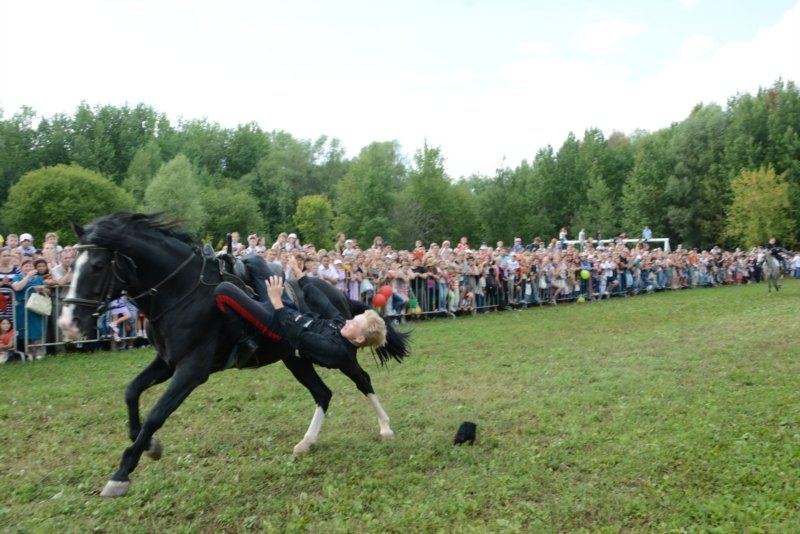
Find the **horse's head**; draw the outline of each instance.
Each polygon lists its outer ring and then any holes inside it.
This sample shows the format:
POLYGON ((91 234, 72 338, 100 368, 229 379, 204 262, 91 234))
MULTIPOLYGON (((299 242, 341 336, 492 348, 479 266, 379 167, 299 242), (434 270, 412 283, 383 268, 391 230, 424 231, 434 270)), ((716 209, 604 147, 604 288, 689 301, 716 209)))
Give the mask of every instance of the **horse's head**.
POLYGON ((73 228, 80 242, 75 247, 77 256, 72 268, 72 280, 59 318, 58 323, 66 339, 78 339, 81 334, 89 333, 96 325, 98 316, 105 312, 108 302, 119 297, 123 289, 128 286, 130 278, 135 275, 135 265, 132 259, 119 251, 114 244, 101 238, 91 224, 86 229, 72 222, 73 228))
POLYGON ((183 276, 177 276, 189 264, 200 265, 199 281, 203 281, 203 268, 205 262, 191 236, 181 231, 177 223, 163 220, 163 213, 148 214, 120 212, 97 218, 84 228, 72 223, 80 244, 75 247, 78 253, 73 269, 72 280, 58 324, 67 339, 75 339, 83 333, 88 333, 95 326, 97 317, 104 312, 108 302, 118 297, 122 290, 128 290, 128 299, 146 307, 146 313, 155 313, 156 317, 148 317, 153 321, 188 296, 199 283, 196 277, 192 283, 183 276))

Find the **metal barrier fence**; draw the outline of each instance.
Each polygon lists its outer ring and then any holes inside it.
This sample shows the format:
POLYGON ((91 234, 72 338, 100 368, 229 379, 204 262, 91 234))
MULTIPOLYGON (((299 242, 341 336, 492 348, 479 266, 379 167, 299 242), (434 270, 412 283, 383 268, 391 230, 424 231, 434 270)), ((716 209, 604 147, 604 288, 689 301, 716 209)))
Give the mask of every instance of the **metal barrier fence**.
MULTIPOLYGON (((411 283, 374 276, 365 277, 368 282, 348 277, 341 287, 349 297, 371 304, 373 297, 385 283, 391 285, 394 294, 386 302, 382 311, 386 319, 401 322, 409 318, 453 317, 457 315, 481 313, 500 310, 629 296, 665 290, 715 286, 760 281, 760 270, 747 262, 730 264, 726 269, 699 264, 680 267, 672 266, 656 266, 649 269, 633 267, 606 277, 592 270, 585 279, 580 269, 566 275, 537 270, 524 274, 496 277, 485 275, 456 276, 448 282, 443 279, 432 279, 411 283)), ((85 345, 108 342, 113 350, 121 342, 125 346, 143 338, 143 325, 138 324, 137 311, 131 305, 131 320, 118 326, 120 342, 114 342, 109 326, 109 312, 99 317, 94 335, 76 342, 66 342, 55 324, 62 306, 62 299, 70 287, 48 287, 53 304, 51 316, 41 316, 25 309, 11 288, 0 288, 0 318, 10 319, 16 333, 21 320, 23 335, 15 335, 15 351, 27 355, 36 354, 50 346, 57 351, 64 351, 69 343, 79 350, 85 345), (38 339, 27 335, 31 330, 40 328, 42 335, 38 339)), ((28 288, 24 294, 24 303, 36 288, 28 288)))
POLYGON ((132 321, 119 325, 119 341, 114 340, 109 324, 109 312, 98 317, 96 327, 92 335, 83 337, 78 341, 66 341, 56 323, 63 304, 63 299, 69 290, 69 286, 52 286, 47 288, 52 304, 52 315, 44 316, 25 309, 25 303, 36 288, 31 286, 24 291, 22 301, 16 297, 16 293, 10 288, 0 288, 0 319, 6 318, 10 320, 15 333, 13 352, 20 356, 23 361, 32 360, 46 351, 63 352, 71 348, 78 350, 88 347, 108 343, 112 350, 122 346, 132 345, 144 336, 142 331, 136 328, 137 313, 134 307, 131 311, 132 321))
MULTIPOLYGON (((684 266, 655 266, 646 270, 635 266, 606 276, 595 271, 587 271, 588 279, 582 276, 582 268, 559 276, 550 272, 540 271, 496 277, 485 274, 480 276, 460 276, 449 284, 438 280, 417 284, 368 276, 369 283, 373 290, 360 293, 361 302, 371 303, 374 295, 384 285, 391 285, 394 295, 387 299, 383 309, 384 318, 400 322, 410 318, 452 317, 461 314, 470 314, 509 309, 587 301, 616 297, 624 297, 666 290, 716 286, 760 281, 760 270, 750 263, 735 263, 726 268, 699 264, 684 266), (413 309, 409 306, 415 303, 419 306, 413 309)), ((348 280, 346 287, 350 288, 352 281, 348 280)), ((354 295, 348 288, 350 298, 354 295)))

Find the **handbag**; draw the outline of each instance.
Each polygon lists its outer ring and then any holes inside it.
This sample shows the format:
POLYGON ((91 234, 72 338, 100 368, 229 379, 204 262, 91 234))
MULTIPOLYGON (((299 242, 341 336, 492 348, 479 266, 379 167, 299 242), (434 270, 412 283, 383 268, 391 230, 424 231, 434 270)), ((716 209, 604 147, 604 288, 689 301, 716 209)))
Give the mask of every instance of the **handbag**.
POLYGON ((29 297, 25 305, 25 308, 37 314, 45 316, 50 316, 52 312, 52 302, 49 297, 43 295, 37 292, 33 292, 29 297))

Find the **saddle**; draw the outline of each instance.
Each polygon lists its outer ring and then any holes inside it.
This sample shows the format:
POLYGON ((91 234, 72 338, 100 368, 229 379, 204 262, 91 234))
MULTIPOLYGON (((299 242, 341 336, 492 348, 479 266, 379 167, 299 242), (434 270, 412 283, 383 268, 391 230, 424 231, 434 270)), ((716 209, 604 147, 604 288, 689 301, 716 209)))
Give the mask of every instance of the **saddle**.
MULTIPOLYGON (((223 280, 232 283, 244 291, 249 297, 261 302, 266 302, 268 298, 265 282, 270 276, 280 276, 284 281, 284 291, 286 296, 297 306, 300 311, 308 311, 302 296, 302 291, 296 281, 292 280, 286 281, 284 272, 273 264, 267 262, 255 253, 236 258, 226 253, 216 256, 211 249, 211 254, 219 263, 220 274, 223 280)), ((207 248, 204 252, 207 256, 209 252, 207 248)))

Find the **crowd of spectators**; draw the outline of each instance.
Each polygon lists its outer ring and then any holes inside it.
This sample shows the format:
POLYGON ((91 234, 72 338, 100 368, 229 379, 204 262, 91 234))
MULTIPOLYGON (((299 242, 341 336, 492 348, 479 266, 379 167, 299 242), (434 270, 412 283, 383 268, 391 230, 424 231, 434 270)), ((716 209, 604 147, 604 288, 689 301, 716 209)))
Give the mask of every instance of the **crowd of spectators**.
MULTIPOLYGON (((258 253, 267 261, 280 265, 289 279, 293 275, 286 263, 290 255, 298 256, 310 276, 318 276, 339 287, 348 297, 380 305, 387 317, 399 321, 412 316, 439 316, 454 317, 459 314, 570 302, 596 301, 659 291, 758 282, 762 276, 757 260, 758 249, 728 251, 716 246, 707 250, 678 248, 669 251, 653 245, 651 230, 646 227, 641 238, 631 243, 624 233, 613 239, 597 241, 581 232, 578 243, 568 243, 566 228, 546 243, 537 237, 526 244, 517 236, 509 246, 500 241, 491 246, 486 241, 474 246, 463 237, 454 245, 448 240, 425 244, 418 240, 411 249, 396 249, 377 236, 369 246, 362 247, 358 241, 339 234, 332 250, 318 250, 312 243, 301 244, 294 233, 281 233, 271 247, 255 233, 247 241, 257 244, 247 248, 234 246, 234 254, 258 253), (391 286, 391 295, 384 300, 376 296, 382 286, 391 286)), ((786 258, 785 266, 794 277, 800 277, 800 252, 786 258)))
MULTIPOLYGON (((504 242, 472 244, 463 236, 455 245, 448 240, 426 244, 418 240, 410 249, 397 249, 378 236, 367 247, 338 233, 332 250, 317 249, 312 243, 301 243, 296 233, 281 232, 270 246, 264 237, 251 233, 243 244, 238 233, 232 233, 232 255, 257 254, 282 269, 290 280, 294 275, 287 262, 293 254, 309 273, 336 286, 350 298, 377 305, 388 319, 401 322, 409 318, 453 317, 487 311, 608 299, 669 290, 760 282, 761 270, 757 261, 759 250, 686 249, 664 250, 653 241, 650 229, 646 227, 641 238, 632 242, 625 234, 609 240, 588 238, 582 229, 576 242, 566 241, 567 231, 562 228, 558 236, 546 241, 536 238, 527 243, 517 236, 508 246, 504 242)), ((32 359, 42 358, 45 346, 55 341, 54 322, 24 308, 32 290, 53 295, 70 284, 76 252, 72 246, 60 246, 57 234, 48 233, 38 249, 31 233, 0 235, 0 363, 4 363, 16 351, 32 359)), ((112 314, 100 320, 100 335, 117 347, 139 346, 145 335, 144 317, 123 297, 113 305, 112 314)), ((800 252, 783 257, 785 272, 800 279, 800 252)))
MULTIPOLYGON (((24 306, 34 291, 53 299, 53 310, 57 309, 58 300, 63 297, 72 279, 72 267, 77 253, 72 245, 60 246, 57 233, 48 232, 38 248, 31 233, 0 235, 0 364, 16 357, 23 359, 40 360, 48 350, 53 352, 58 348, 63 349, 57 341, 54 318, 58 312, 53 312, 50 317, 36 314, 24 306)), ((120 325, 119 330, 126 336, 132 332, 132 337, 144 337, 143 328, 134 330, 141 319, 134 306, 126 302, 130 309, 130 324, 120 325)), ((101 322, 101 332, 104 336, 117 342, 121 341, 111 317, 101 322)), ((124 342, 119 347, 128 346, 124 342)))

